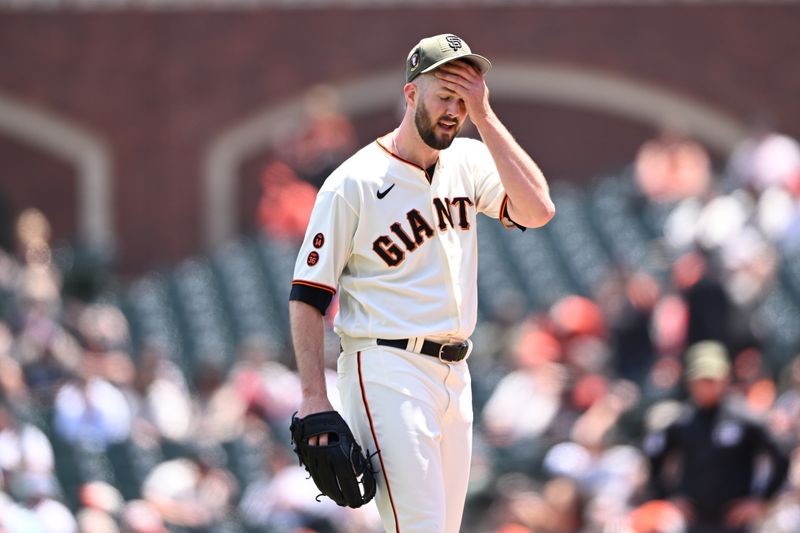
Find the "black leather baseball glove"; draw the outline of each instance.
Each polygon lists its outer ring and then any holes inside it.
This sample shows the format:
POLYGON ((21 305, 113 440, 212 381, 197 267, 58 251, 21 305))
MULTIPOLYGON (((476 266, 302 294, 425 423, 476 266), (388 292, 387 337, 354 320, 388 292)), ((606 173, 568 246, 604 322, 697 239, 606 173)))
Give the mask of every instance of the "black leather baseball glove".
POLYGON ((321 492, 339 505, 357 508, 370 501, 375 496, 376 484, 375 475, 368 457, 363 454, 350 429, 337 411, 327 411, 308 415, 302 419, 293 416, 290 428, 295 452, 321 492), (308 438, 328 433, 328 444, 324 446, 312 446, 308 444, 308 438))

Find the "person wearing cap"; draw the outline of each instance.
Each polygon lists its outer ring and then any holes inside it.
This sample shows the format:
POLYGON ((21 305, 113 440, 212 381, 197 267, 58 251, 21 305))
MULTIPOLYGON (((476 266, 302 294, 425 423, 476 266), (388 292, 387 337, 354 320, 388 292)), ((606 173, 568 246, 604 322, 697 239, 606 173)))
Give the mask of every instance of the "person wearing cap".
POLYGON ((761 423, 746 411, 744 404, 729 394, 730 366, 727 350, 718 341, 701 341, 690 346, 686 354, 686 383, 689 399, 682 414, 663 430, 653 432, 645 438, 644 449, 649 457, 651 469, 649 486, 653 497, 670 499, 683 513, 689 524, 689 533, 745 533, 763 516, 768 501, 782 485, 787 476, 788 457, 761 423))
MULTIPOLYGON (((296 264, 290 299, 292 337, 303 393, 297 419, 333 410, 325 388, 323 354, 323 317, 335 294, 340 300, 334 328, 341 341, 337 386, 342 401, 341 413, 361 447, 370 455, 378 480, 376 503, 387 532, 454 533, 459 531, 469 476, 473 416, 469 372, 466 362, 477 315, 477 214, 497 219, 508 229, 543 226, 555 213, 546 178, 526 151, 518 144, 491 108, 485 77, 492 64, 484 57, 474 53, 463 39, 450 33, 422 39, 407 55, 402 90, 406 109, 398 127, 357 152, 329 176, 319 192, 296 264), (483 141, 456 137, 468 119, 474 124, 483 141)), ((310 445, 327 445, 331 431, 306 439, 310 445)))

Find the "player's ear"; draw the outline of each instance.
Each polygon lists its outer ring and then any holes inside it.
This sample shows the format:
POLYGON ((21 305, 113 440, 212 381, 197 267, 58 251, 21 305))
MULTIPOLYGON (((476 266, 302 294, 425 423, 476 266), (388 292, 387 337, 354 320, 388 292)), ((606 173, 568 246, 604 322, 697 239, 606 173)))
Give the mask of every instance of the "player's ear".
POLYGON ((417 99, 419 95, 419 89, 415 83, 411 82, 406 83, 403 89, 404 94, 404 98, 407 107, 415 107, 417 99))

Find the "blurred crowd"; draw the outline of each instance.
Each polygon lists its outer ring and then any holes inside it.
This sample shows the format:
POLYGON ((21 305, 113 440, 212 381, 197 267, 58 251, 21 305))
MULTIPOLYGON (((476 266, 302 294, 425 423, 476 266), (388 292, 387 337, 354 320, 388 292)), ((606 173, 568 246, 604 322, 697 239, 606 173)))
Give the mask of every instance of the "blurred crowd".
MULTIPOLYGON (((800 248, 800 149, 794 140, 759 125, 731 156, 728 167, 716 178, 704 147, 673 129, 641 146, 633 173, 643 204, 662 214, 664 255, 671 258, 667 277, 621 265, 588 295, 565 295, 549 308, 533 312, 511 304, 498 309, 475 331, 472 366, 476 419, 472 473, 463 531, 468 532, 535 533, 655 533, 751 531, 789 533, 800 530, 800 345, 766 355, 769 330, 754 313, 775 282, 781 257, 800 248), (737 447, 751 433, 766 444, 754 448, 745 505, 720 516, 720 529, 691 529, 705 509, 682 484, 680 469, 662 465, 667 450, 694 461, 681 429, 724 405, 735 414, 718 428, 711 418, 708 446, 737 447), (717 383, 719 404, 706 408, 694 388, 697 381, 717 383), (692 348, 703 357, 686 359, 692 348)), ((341 509, 319 494, 289 448, 288 421, 300 402, 299 381, 290 359, 257 336, 242 340, 232 368, 209 358, 187 372, 157 339, 142 339, 134 351, 128 320, 112 294, 67 282, 53 257, 47 220, 40 212, 27 210, 16 220, 16 251, 0 253, 0 533, 139 533, 186 532, 367 533, 381 530, 375 508, 341 509)), ((268 235, 301 238, 317 188, 328 172, 356 147, 355 129, 336 109, 335 96, 319 88, 309 100, 309 123, 283 144, 263 173, 264 198, 259 218, 268 235)))
POLYGON ((48 243, 49 227, 43 214, 29 209, 18 218, 17 229, 20 257, 0 252, 0 530, 4 533, 136 533, 238 531, 337 531, 332 524, 348 523, 347 531, 373 531, 378 516, 369 510, 347 512, 328 501, 316 502, 317 491, 288 448, 288 420, 299 404, 300 392, 297 376, 271 353, 261 338, 244 340, 234 368, 226 368, 215 360, 201 361, 189 373, 156 341, 149 339, 133 354, 128 322, 118 305, 103 296, 88 302, 62 289, 63 280, 48 243))

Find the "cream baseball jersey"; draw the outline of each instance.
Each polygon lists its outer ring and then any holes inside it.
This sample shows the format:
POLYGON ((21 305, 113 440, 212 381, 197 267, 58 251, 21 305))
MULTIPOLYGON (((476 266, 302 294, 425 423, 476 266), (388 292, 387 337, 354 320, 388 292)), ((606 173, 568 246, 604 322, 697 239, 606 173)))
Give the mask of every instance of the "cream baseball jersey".
POLYGON ((334 295, 339 294, 339 309, 333 328, 339 335, 361 338, 397 338, 422 337, 451 342, 466 339, 473 332, 477 315, 477 213, 500 219, 507 228, 516 227, 507 212, 508 200, 488 148, 480 141, 458 137, 447 149, 440 151, 436 166, 428 170, 402 159, 376 141, 360 150, 333 172, 319 191, 295 268, 291 298, 314 305, 324 314, 334 295))

